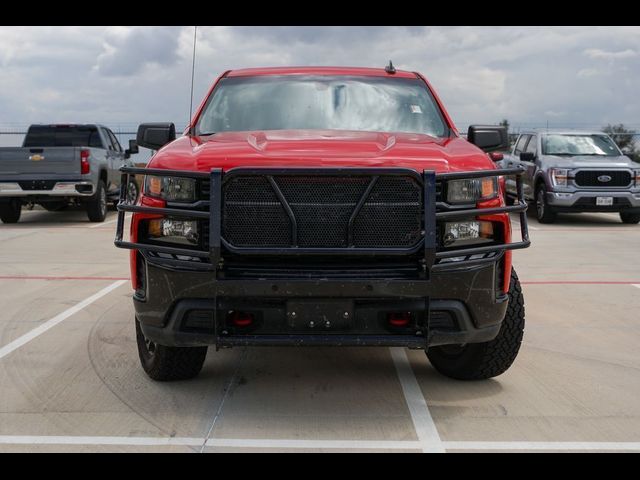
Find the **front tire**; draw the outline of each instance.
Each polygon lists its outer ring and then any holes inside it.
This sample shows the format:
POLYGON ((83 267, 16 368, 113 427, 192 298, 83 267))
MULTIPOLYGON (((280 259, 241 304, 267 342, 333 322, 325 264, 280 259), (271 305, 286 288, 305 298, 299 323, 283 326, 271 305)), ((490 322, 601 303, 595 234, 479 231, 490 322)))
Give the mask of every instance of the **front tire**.
POLYGON ((139 356, 141 364, 144 370, 151 379, 158 381, 164 381, 187 380, 195 377, 200 373, 206 357, 207 351, 207 347, 170 347, 157 344, 146 338, 143 333, 138 320, 136 318, 136 338, 139 356))
POLYGON ((557 217, 557 215, 548 204, 546 198, 547 190, 545 184, 540 184, 536 191, 536 213, 537 219, 539 223, 548 224, 554 223, 557 217))
POLYGON ((101 179, 97 184, 96 192, 89 202, 86 205, 86 209, 88 217, 91 222, 104 222, 107 214, 107 201, 106 188, 104 183, 101 179))
POLYGON ((441 346, 428 348, 427 355, 431 363, 437 371, 448 377, 460 380, 480 380, 495 377, 505 372, 513 363, 518 353, 524 333, 525 317, 524 300, 520 284, 516 272, 512 269, 509 293, 509 304, 499 332, 496 338, 488 342, 455 346, 441 346))
POLYGON ((0 218, 2 222, 8 224, 17 223, 21 216, 22 202, 18 199, 11 199, 5 202, 0 202, 0 218))
POLYGON ((625 224, 636 224, 640 223, 640 214, 636 213, 621 212, 620 215, 621 221, 625 224))

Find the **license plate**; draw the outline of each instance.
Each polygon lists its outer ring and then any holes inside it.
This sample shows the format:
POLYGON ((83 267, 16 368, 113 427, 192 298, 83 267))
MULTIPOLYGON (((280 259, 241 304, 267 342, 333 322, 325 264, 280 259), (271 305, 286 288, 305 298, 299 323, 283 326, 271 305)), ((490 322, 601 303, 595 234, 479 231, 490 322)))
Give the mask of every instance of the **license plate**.
POLYGON ((296 299, 287 301, 287 317, 289 326, 295 328, 312 329, 321 331, 331 329, 344 329, 353 324, 354 305, 353 300, 313 299, 314 300, 296 299))
POLYGON ((596 205, 599 206, 612 206, 613 204, 613 197, 596 197, 596 205))

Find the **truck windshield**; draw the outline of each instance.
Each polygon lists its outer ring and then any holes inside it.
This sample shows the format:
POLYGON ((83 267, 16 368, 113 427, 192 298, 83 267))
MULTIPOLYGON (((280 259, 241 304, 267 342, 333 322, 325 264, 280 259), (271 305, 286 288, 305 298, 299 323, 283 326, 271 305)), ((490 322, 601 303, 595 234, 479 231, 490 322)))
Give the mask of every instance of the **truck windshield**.
POLYGON ((71 125, 35 125, 30 127, 26 135, 23 143, 23 147, 94 147, 101 148, 102 144, 97 127, 93 126, 71 125))
POLYGON ((420 133, 442 138, 448 134, 448 128, 443 119, 440 111, 426 85, 419 79, 348 76, 295 76, 230 77, 221 80, 208 100, 195 129, 197 136, 229 131, 308 129, 420 133))
POLYGON ((578 155, 617 156, 621 155, 620 151, 612 140, 607 135, 597 134, 585 135, 569 134, 547 134, 542 136, 542 146, 543 154, 548 155, 566 155, 571 156, 578 155))

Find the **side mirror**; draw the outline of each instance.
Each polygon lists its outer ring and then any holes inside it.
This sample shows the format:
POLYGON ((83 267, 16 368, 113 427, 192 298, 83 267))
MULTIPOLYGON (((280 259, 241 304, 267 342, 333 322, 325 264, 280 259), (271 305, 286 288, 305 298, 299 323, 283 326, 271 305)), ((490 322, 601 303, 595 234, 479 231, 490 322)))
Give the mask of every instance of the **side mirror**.
POLYGON ((159 150, 160 148, 176 139, 175 126, 173 123, 147 123, 139 125, 136 140, 137 145, 154 150, 159 150))
POLYGON ((130 158, 132 154, 138 154, 139 152, 138 144, 137 144, 136 140, 130 138, 129 143, 129 148, 125 150, 125 159, 126 159, 130 158))
POLYGON ((486 152, 489 152, 499 150, 507 150, 509 147, 507 128, 503 126, 491 126, 473 125, 468 128, 467 140, 471 143, 477 146, 486 152))
POLYGON ((535 154, 531 152, 521 152, 520 155, 520 160, 526 162, 534 162, 535 160, 535 154))

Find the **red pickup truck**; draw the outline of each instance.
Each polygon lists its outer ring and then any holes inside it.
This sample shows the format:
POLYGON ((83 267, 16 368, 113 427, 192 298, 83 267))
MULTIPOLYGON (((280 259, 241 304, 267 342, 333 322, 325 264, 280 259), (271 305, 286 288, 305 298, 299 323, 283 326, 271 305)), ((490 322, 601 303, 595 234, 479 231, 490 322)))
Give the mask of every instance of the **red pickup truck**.
POLYGON ((497 126, 470 126, 466 139, 461 137, 430 84, 421 74, 389 68, 267 68, 226 71, 217 79, 182 136, 177 140, 173 123, 139 125, 137 144, 158 151, 145 169, 123 167, 123 186, 131 175, 145 175, 142 194, 135 204, 127 202, 126 188, 121 191, 115 246, 130 249, 138 348, 143 369, 155 380, 187 379, 199 374, 209 346, 401 346, 425 350, 433 366, 444 375, 459 379, 485 379, 505 372, 517 356, 524 329, 524 304, 520 285, 511 261, 511 250, 529 246, 520 169, 498 170, 496 151, 508 148, 506 130, 497 126), (519 193, 514 206, 504 202, 504 176, 514 176, 519 193), (513 242, 509 212, 519 212, 522 241, 513 242), (125 212, 133 212, 129 241, 123 238, 125 212))

